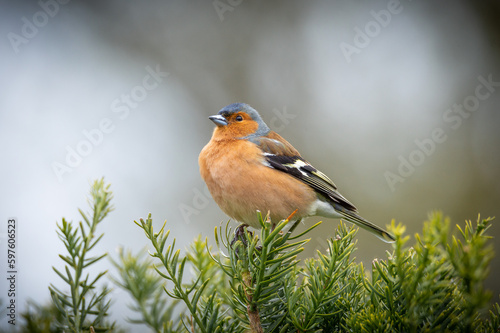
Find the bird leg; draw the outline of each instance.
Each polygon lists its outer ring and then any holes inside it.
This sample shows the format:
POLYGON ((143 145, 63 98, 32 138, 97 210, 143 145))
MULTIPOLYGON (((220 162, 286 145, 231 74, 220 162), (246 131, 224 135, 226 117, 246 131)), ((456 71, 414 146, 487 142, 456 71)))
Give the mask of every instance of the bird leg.
MULTIPOLYGON (((230 243, 231 248, 238 239, 240 239, 245 246, 245 247, 248 245, 245 234, 245 229, 250 225, 246 224, 241 224, 235 229, 234 233, 234 237, 230 243)), ((249 231, 247 232, 249 232, 252 237, 253 235, 253 233, 249 231)))

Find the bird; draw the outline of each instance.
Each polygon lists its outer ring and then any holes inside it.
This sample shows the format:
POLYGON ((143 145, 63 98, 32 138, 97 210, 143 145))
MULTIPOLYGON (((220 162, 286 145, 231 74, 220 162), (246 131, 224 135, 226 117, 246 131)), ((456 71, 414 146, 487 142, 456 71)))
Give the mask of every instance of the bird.
POLYGON ((302 157, 300 153, 287 141, 267 125, 256 110, 246 103, 234 103, 224 107, 217 114, 207 117, 216 125, 210 140, 200 153, 198 162, 201 176, 205 182, 211 195, 223 212, 233 219, 253 228, 261 228, 257 211, 268 212, 271 221, 280 221, 287 218, 291 212, 297 211, 293 217, 297 221, 313 216, 320 216, 330 218, 339 218, 355 224, 372 233, 385 242, 390 243, 396 241, 393 235, 359 215, 356 207, 341 194, 332 180, 302 157))

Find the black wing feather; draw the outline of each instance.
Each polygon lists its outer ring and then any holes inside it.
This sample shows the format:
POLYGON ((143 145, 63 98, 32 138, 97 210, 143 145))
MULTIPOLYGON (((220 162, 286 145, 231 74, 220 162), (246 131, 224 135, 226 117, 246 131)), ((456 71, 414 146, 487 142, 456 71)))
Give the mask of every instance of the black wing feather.
POLYGON ((272 132, 266 137, 261 137, 249 138, 250 141, 258 145, 265 157, 267 166, 288 174, 303 182, 312 188, 319 194, 330 200, 335 210, 346 218, 345 219, 373 233, 382 240, 386 242, 392 242, 396 239, 386 231, 370 222, 358 215, 355 206, 339 193, 335 184, 325 174, 318 170, 300 156, 299 152, 284 139, 274 132, 272 132))
POLYGON ((265 156, 267 161, 272 168, 286 173, 300 180, 308 185, 316 191, 338 204, 342 207, 350 211, 357 212, 356 207, 338 192, 335 184, 324 174, 318 170, 300 156, 294 156, 276 155, 267 153, 265 156))

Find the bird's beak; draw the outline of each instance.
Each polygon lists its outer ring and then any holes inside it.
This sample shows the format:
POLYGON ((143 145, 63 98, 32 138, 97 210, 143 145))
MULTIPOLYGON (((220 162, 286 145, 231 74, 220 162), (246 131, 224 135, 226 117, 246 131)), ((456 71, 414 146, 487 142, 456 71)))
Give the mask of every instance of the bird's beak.
POLYGON ((207 117, 212 121, 218 126, 226 126, 228 123, 226 119, 221 115, 214 115, 207 117))

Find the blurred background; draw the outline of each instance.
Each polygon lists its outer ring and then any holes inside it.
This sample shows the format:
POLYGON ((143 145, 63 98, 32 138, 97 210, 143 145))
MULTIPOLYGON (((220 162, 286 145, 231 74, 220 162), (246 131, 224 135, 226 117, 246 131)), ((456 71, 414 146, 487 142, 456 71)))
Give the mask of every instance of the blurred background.
MULTIPOLYGON (((83 1, 43 0, 2 2, 0 14, 1 43, 0 54, 0 176, 0 207, 2 254, 5 258, 6 223, 9 216, 18 218, 18 311, 22 311, 28 298, 41 303, 49 302, 48 283, 62 284, 50 266, 64 267, 57 255, 66 251, 56 235, 56 224, 63 216, 76 222, 80 218, 76 207, 87 208, 86 198, 91 181, 104 176, 112 185, 115 210, 99 228, 105 235, 97 251, 107 251, 116 258, 119 246, 137 251, 149 245, 147 239, 133 222, 151 212, 158 227, 165 221, 182 249, 200 233, 213 242, 213 228, 228 219, 210 198, 198 173, 197 155, 210 138, 214 125, 206 118, 232 102, 246 102, 259 111, 266 122, 300 151, 304 157, 333 179, 343 194, 359 208, 360 214, 382 226, 394 219, 406 225, 409 236, 421 231, 429 212, 438 209, 451 218, 452 226, 482 217, 500 216, 500 109, 500 6, 498 1, 319 1, 315 2, 291 1, 256 2, 232 0, 210 1, 83 1)), ((368 268, 374 258, 384 258, 391 247, 366 232, 359 231, 357 257, 368 268)), ((324 247, 326 238, 333 236, 338 220, 325 220, 307 245, 305 257, 324 247)), ((128 295, 119 289, 114 289, 112 315, 119 325, 126 326, 128 295)), ((496 255, 487 284, 497 302, 499 293, 500 257, 496 255)), ((496 250, 500 254, 498 219, 490 230, 496 250)), ((97 271, 110 267, 108 260, 93 267, 97 271)), ((1 279, 2 298, 5 303, 5 279, 1 279)), ((310 218, 302 229, 320 219, 310 218)))

